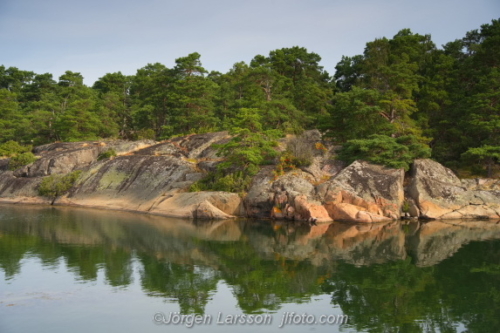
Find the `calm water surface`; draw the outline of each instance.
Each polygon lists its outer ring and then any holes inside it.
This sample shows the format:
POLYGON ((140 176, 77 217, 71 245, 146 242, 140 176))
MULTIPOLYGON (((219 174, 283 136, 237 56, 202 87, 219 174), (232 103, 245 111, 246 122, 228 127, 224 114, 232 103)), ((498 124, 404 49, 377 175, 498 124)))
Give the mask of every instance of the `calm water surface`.
POLYGON ((439 332, 500 332, 500 225, 493 221, 461 221, 359 225, 335 223, 310 227, 277 222, 237 220, 212 222, 197 222, 117 212, 65 208, 0 205, 0 333, 27 332, 235 332, 439 332), (204 322, 187 327, 197 313, 204 322))

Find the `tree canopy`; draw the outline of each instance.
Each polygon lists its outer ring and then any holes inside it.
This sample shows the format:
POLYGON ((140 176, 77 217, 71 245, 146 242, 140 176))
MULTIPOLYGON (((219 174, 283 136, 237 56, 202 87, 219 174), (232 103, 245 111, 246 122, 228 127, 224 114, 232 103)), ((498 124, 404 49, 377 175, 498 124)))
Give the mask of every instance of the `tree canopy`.
POLYGON ((285 134, 297 134, 306 129, 318 128, 336 143, 342 145, 352 140, 367 140, 374 135, 396 139, 410 136, 422 145, 430 145, 432 157, 445 164, 454 165, 470 163, 470 156, 480 154, 484 169, 492 170, 499 162, 491 153, 500 147, 500 20, 493 21, 438 49, 429 35, 421 35, 404 28, 391 38, 383 37, 367 42, 363 54, 342 57, 332 76, 324 70, 320 55, 298 46, 271 50, 268 55, 256 55, 249 63, 237 62, 227 73, 211 72, 203 67, 201 54, 195 52, 176 59, 172 69, 160 63, 147 64, 133 75, 124 75, 120 72, 105 74, 90 87, 84 85, 81 73, 67 71, 56 80, 50 73, 39 74, 14 67, 0 66, 0 144, 12 140, 24 144, 41 144, 56 141, 92 140, 97 138, 148 139, 162 140, 178 135, 245 128, 238 124, 238 117, 255 109, 254 121, 247 123, 258 127, 260 132, 278 130, 285 134))

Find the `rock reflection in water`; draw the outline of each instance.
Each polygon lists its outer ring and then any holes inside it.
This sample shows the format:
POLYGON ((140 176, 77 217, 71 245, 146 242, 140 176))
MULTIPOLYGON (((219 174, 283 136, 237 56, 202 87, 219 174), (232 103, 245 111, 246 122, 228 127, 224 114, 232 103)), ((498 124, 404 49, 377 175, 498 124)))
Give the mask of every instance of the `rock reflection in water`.
POLYGON ((488 239, 500 239, 500 223, 489 221, 455 221, 399 222, 368 224, 331 223, 312 226, 282 222, 231 220, 200 222, 129 213, 69 208, 38 207, 3 205, 0 211, 0 231, 4 234, 28 235, 59 244, 105 245, 111 248, 150 254, 157 258, 180 264, 201 264, 218 267, 216 254, 206 251, 206 242, 220 242, 247 243, 262 259, 273 259, 276 255, 295 260, 308 260, 316 266, 339 260, 356 265, 369 265, 405 259, 408 253, 418 266, 434 265, 449 257, 466 243, 488 239), (13 220, 12 214, 22 214, 26 218, 13 220))
POLYGON ((408 234, 406 242, 406 247, 409 255, 411 255, 414 261, 417 266, 432 266, 437 264, 443 260, 450 257, 455 253, 463 246, 473 241, 480 241, 492 239, 500 239, 500 222, 494 221, 445 220, 447 221, 433 221, 422 223, 412 223, 408 224, 408 234))
MULTIPOLYGON (((352 320, 351 326, 358 329, 397 327, 401 331, 422 325, 442 324, 453 312, 456 318, 478 318, 479 305, 472 309, 464 301, 474 299, 477 304, 488 304, 490 309, 500 309, 500 302, 491 299, 490 294, 500 292, 494 285, 500 285, 498 270, 499 243, 476 242, 485 240, 500 239, 500 224, 491 221, 395 222, 376 224, 349 224, 336 222, 314 226, 272 221, 231 220, 207 222, 199 222, 120 212, 47 207, 0 205, 0 266, 7 280, 19 275, 24 256, 38 257, 46 268, 55 267, 63 258, 69 270, 81 280, 94 281, 101 270, 109 286, 124 286, 138 282, 145 294, 178 303, 182 313, 202 313, 221 280, 230 287, 238 305, 244 313, 276 311, 285 303, 307 303, 316 295, 332 295, 332 305, 339 306, 352 320), (474 288, 459 288, 478 277, 483 280, 474 288), (138 263, 140 281, 133 281, 133 265, 138 263), (444 306, 448 308, 437 315, 435 310, 444 306), (391 313, 400 313, 400 317, 395 318, 391 313)), ((489 317, 480 320, 500 329, 489 317)), ((445 323, 452 326, 455 321, 445 323)))

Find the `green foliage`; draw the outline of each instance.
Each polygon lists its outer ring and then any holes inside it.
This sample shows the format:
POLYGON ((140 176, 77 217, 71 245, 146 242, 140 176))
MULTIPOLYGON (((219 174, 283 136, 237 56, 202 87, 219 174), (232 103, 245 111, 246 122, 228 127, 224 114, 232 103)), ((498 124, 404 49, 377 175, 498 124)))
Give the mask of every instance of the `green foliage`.
POLYGON ((99 154, 98 158, 97 159, 98 161, 111 158, 117 156, 117 154, 115 150, 111 148, 99 154))
POLYGON ((276 140, 281 133, 275 131, 255 132, 251 132, 246 129, 236 129, 237 135, 226 144, 217 145, 219 156, 225 157, 225 161, 218 165, 219 170, 242 170, 246 173, 252 176, 256 174, 259 170, 259 165, 268 164, 270 160, 277 156, 277 151, 273 148, 277 146, 276 140))
POLYGON ((329 106, 333 93, 333 88, 330 84, 330 76, 319 64, 321 58, 318 54, 307 51, 304 47, 293 46, 295 47, 278 49, 270 52, 268 58, 258 54, 251 62, 250 66, 260 72, 258 81, 264 92, 267 101, 275 100, 284 97, 288 99, 296 110, 300 110, 303 115, 300 120, 303 127, 309 127, 317 122, 318 116, 325 114, 329 106))
POLYGON ((363 139, 373 134, 384 134, 389 135, 395 131, 395 126, 392 124, 382 115, 383 109, 380 105, 381 95, 377 90, 371 89, 364 89, 352 86, 352 90, 336 94, 333 100, 333 105, 327 117, 324 117, 319 128, 324 131, 326 136, 333 138, 336 142, 343 142, 354 139, 363 139))
MULTIPOLYGON (((320 66, 321 56, 298 46, 273 50, 267 56, 257 55, 249 63, 238 62, 226 73, 210 72, 202 66, 200 54, 195 52, 176 59, 172 69, 160 63, 148 64, 131 76, 126 76, 119 72, 106 74, 89 87, 84 85, 81 73, 66 71, 56 82, 50 73, 38 74, 13 67, 0 66, 0 143, 14 140, 23 143, 42 144, 57 141, 75 141, 105 138, 138 139, 144 138, 160 140, 186 134, 228 130, 236 134, 243 128, 255 133, 273 130, 296 135, 306 129, 318 128, 334 141, 341 144, 353 139, 366 139, 374 134, 395 137, 413 135, 423 142, 432 142, 432 157, 445 164, 455 164, 466 161, 461 156, 471 148, 500 145, 500 57, 500 20, 493 20, 479 29, 470 31, 461 39, 449 43, 437 50, 429 35, 421 35, 404 28, 391 38, 379 38, 367 43, 363 54, 341 58, 333 78, 320 66)), ((243 142, 240 153, 252 169, 260 157, 252 149, 245 151, 243 142)), ((480 163, 492 165, 490 159, 480 159, 480 163)))
POLYGON ((204 178, 191 186, 191 191, 209 190, 235 192, 242 193, 246 191, 250 185, 253 177, 258 173, 261 165, 272 163, 277 154, 274 148, 278 145, 276 139, 283 134, 279 131, 275 130, 261 131, 262 125, 260 122, 261 118, 257 109, 242 109, 241 112, 235 120, 235 124, 246 128, 235 127, 233 130, 234 137, 228 142, 224 144, 214 145, 217 149, 217 156, 224 157, 224 161, 218 164, 216 172, 210 173, 204 178))
POLYGON ((274 173, 276 176, 280 176, 284 174, 289 171, 294 170, 302 166, 307 166, 311 164, 310 160, 305 159, 296 157, 293 153, 287 150, 288 151, 283 152, 279 158, 279 161, 275 168, 274 173))
POLYGON ((393 138, 388 136, 378 135, 372 135, 366 139, 350 140, 345 143, 339 153, 339 159, 346 161, 347 163, 351 163, 359 159, 393 168, 401 168, 408 170, 414 159, 421 158, 426 158, 430 157, 430 148, 426 145, 419 142, 415 136, 406 136, 398 138, 393 138))
POLYGON ((483 145, 482 147, 469 148, 466 152, 461 155, 464 162, 477 164, 478 163, 486 163, 487 169, 487 176, 492 178, 492 168, 494 164, 500 162, 500 146, 483 145))
POLYGON ((10 140, 0 145, 0 156, 6 157, 10 157, 9 166, 9 170, 15 170, 22 166, 27 165, 35 161, 36 157, 31 153, 32 146, 29 145, 27 146, 20 145, 18 142, 10 140))
POLYGON ((33 153, 29 152, 25 152, 16 155, 12 157, 11 158, 9 162, 9 169, 11 170, 15 170, 23 166, 33 163, 36 159, 35 155, 33 153))
POLYGON ((15 156, 15 155, 31 151, 32 147, 33 146, 24 146, 15 141, 10 140, 2 144, 0 144, 0 156, 9 157, 15 156))
POLYGON ((20 107, 17 94, 5 89, 0 89, 0 142, 17 139, 17 135, 19 131, 22 124, 21 115, 19 111, 20 107))
POLYGON ((489 24, 482 25, 480 30, 469 31, 464 38, 446 44, 441 58, 447 61, 446 67, 442 66, 440 76, 446 78, 442 80, 446 93, 446 104, 443 105, 440 113, 434 113, 430 119, 430 123, 436 134, 433 150, 433 155, 442 162, 446 162, 450 160, 465 161, 460 157, 471 148, 486 146, 500 146, 500 105, 499 101, 500 81, 500 59, 498 55, 500 51, 500 20, 494 20, 489 24))
POLYGON ((406 200, 404 200, 401 210, 403 211, 401 212, 408 213, 410 210, 410 203, 406 200))
POLYGON ((153 140, 155 139, 155 134, 154 130, 150 129, 145 129, 137 131, 135 139, 142 140, 142 139, 153 140))
POLYGON ((64 194, 70 190, 74 185, 80 176, 82 171, 78 170, 72 172, 65 175, 51 175, 43 179, 39 186, 38 191, 40 196, 52 197, 54 198, 64 194))

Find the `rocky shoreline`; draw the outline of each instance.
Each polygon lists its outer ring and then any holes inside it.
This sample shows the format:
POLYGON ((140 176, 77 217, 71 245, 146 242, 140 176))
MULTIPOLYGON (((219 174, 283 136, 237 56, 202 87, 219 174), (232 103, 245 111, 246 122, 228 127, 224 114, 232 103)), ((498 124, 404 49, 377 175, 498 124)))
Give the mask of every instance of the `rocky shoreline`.
MULTIPOLYGON (((311 166, 294 169, 278 177, 272 165, 263 167, 254 179, 249 191, 242 197, 236 193, 220 192, 188 192, 189 186, 215 168, 220 159, 211 145, 226 142, 230 137, 227 132, 221 132, 179 137, 160 143, 146 140, 133 142, 121 141, 104 141, 47 144, 33 149, 38 158, 34 163, 13 171, 8 170, 9 159, 0 160, 0 202, 78 206, 139 212, 174 217, 201 219, 224 219, 236 217, 266 218, 321 222, 342 221, 369 223, 395 220, 405 217, 419 219, 500 219, 500 179, 460 179, 450 170, 430 159, 415 160, 410 171, 405 173, 403 169, 392 169, 359 161, 347 166, 335 159, 334 148, 322 139, 318 131, 309 131, 302 138, 309 147, 313 155, 311 166), (66 174, 81 169, 81 175, 68 193, 54 198, 38 196, 38 188, 43 178, 51 175, 66 174), (102 160, 97 158, 109 149, 116 150, 117 156, 102 160)), ((283 139, 278 149, 284 150, 288 139, 283 139)))

